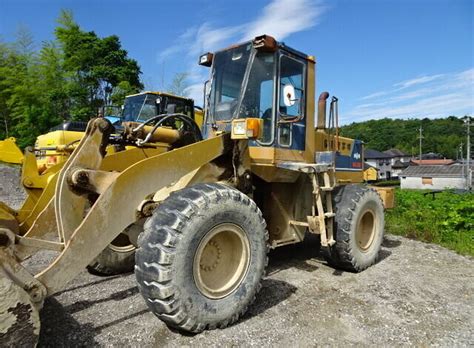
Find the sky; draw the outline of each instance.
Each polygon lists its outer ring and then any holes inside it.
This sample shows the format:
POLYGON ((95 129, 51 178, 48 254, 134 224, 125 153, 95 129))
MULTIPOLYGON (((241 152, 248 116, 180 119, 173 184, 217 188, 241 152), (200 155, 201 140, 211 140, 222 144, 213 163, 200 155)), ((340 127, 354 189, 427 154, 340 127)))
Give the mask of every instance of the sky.
POLYGON ((189 87, 187 91, 198 105, 202 105, 203 83, 208 77, 209 69, 197 65, 199 55, 250 39, 259 34, 268 34, 292 47, 317 58, 316 94, 327 91, 339 98, 341 124, 385 117, 398 118, 462 116, 474 114, 474 0, 253 0, 231 1, 203 0, 128 0, 0 0, 0 40, 12 42, 19 28, 26 27, 32 32, 38 47, 45 41, 54 39, 56 20, 62 8, 72 10, 75 19, 84 30, 96 32, 99 36, 118 35, 129 56, 137 60, 142 69, 142 79, 147 90, 164 90, 176 73, 187 72, 189 87))

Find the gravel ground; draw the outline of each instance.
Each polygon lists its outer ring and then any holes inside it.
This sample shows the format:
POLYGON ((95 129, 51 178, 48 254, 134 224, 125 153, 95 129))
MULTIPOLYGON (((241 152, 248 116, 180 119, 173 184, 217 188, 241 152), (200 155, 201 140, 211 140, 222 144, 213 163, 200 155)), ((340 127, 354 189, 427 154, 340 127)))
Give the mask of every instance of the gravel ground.
MULTIPOLYGON (((225 329, 209 331, 196 335, 185 335, 171 331, 148 310, 138 290, 133 274, 110 277, 93 276, 84 271, 61 292, 47 299, 41 312, 42 326, 39 347, 76 346, 286 346, 344 345, 373 346, 413 345, 422 346, 474 346, 474 261, 438 246, 389 235, 385 239, 379 263, 359 274, 342 272, 329 267, 320 255, 317 241, 311 237, 301 244, 281 248, 271 252, 267 276, 263 281, 263 287, 256 300, 244 317, 234 325, 225 329)), ((17 189, 5 189, 19 180, 4 178, 7 170, 0 168, 1 199, 16 202, 12 194, 21 192, 17 189)), ((55 255, 45 252, 29 260, 28 268, 39 269, 55 255)))
POLYGON ((17 209, 21 207, 21 205, 26 197, 26 194, 21 185, 20 180, 20 173, 21 167, 17 165, 6 165, 0 162, 0 202, 4 202, 8 204, 11 208, 17 209))

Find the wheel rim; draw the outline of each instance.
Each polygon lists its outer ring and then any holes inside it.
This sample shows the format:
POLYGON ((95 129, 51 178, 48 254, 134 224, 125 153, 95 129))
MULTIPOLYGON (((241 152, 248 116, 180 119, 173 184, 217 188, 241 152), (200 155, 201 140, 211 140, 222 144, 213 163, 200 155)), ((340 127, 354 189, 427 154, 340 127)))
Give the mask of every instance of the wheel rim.
POLYGON ((119 252, 124 253, 129 252, 135 250, 135 247, 130 241, 127 234, 123 233, 120 233, 109 245, 108 247, 112 250, 116 252, 119 252))
POLYGON ((374 212, 371 210, 366 210, 362 215, 359 220, 357 225, 356 238, 356 242, 359 249, 363 252, 367 252, 371 246, 375 238, 376 230, 376 218, 374 212))
POLYGON ((194 259, 193 272, 195 283, 200 292, 208 298, 217 299, 227 296, 233 292, 240 285, 246 274, 249 265, 250 255, 250 248, 248 238, 243 229, 236 225, 231 223, 225 223, 217 226, 210 230, 202 240, 197 249, 194 259))

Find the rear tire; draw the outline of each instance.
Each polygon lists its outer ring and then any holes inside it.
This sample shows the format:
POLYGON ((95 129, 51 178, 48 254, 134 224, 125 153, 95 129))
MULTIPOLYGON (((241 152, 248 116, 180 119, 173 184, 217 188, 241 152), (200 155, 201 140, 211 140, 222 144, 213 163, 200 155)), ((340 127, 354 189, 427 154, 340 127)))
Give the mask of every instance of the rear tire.
POLYGON ((353 272, 359 272, 367 268, 376 262, 382 243, 384 232, 384 210, 382 201, 377 191, 360 185, 346 185, 338 188, 333 192, 333 204, 336 215, 334 219, 334 231, 336 243, 327 249, 325 255, 326 260, 334 267, 353 272))
POLYGON ((260 289, 260 285, 267 263, 267 247, 268 235, 265 222, 260 211, 254 202, 241 192, 221 184, 200 184, 174 193, 159 206, 145 224, 145 230, 139 238, 139 249, 137 250, 135 271, 140 290, 150 310, 169 326, 185 331, 197 333, 206 329, 223 328, 235 322, 247 309, 260 289))
POLYGON ((135 260, 135 255, 136 247, 128 241, 128 237, 125 233, 121 233, 118 237, 99 254, 87 267, 89 272, 96 275, 107 276, 132 272, 134 270, 135 260))

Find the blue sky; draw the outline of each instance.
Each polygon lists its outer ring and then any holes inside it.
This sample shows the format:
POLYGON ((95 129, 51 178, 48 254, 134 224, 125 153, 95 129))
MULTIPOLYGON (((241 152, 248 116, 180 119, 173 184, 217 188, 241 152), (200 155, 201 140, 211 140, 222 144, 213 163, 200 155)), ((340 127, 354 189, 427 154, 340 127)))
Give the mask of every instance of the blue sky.
POLYGON ((115 34, 120 37, 123 46, 140 64, 146 89, 159 90, 169 84, 176 72, 189 72, 189 94, 201 104, 203 83, 207 77, 208 69, 196 65, 199 54, 225 47, 265 32, 295 48, 317 58, 317 94, 325 90, 339 97, 342 123, 384 117, 442 117, 450 115, 474 114, 474 1, 450 0, 266 0, 219 1, 203 0, 187 1, 115 0, 54 0, 0 0, 0 36, 3 41, 12 41, 19 26, 25 26, 31 30, 39 46, 42 41, 52 39, 57 17, 61 8, 71 9, 77 22, 86 30, 93 30, 101 36, 115 34))

